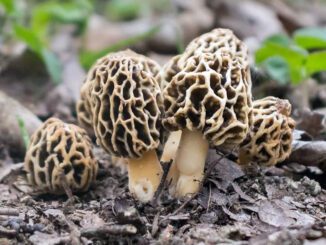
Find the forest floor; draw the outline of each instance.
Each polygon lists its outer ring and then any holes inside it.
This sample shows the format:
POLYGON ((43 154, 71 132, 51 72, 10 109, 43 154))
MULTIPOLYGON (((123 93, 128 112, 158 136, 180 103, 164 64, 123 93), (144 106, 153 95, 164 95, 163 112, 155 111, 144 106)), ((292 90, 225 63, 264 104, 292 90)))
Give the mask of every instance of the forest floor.
POLYGON ((183 200, 173 200, 164 188, 155 203, 142 204, 134 200, 128 193, 127 175, 125 170, 110 165, 110 158, 98 148, 95 153, 100 160, 99 178, 89 192, 77 196, 70 204, 65 196, 55 197, 51 195, 35 196, 28 195, 29 188, 21 175, 21 165, 8 165, 2 169, 0 177, 0 244, 93 244, 162 244, 197 244, 201 242, 205 244, 322 244, 326 244, 326 192, 317 181, 293 172, 288 168, 272 168, 262 172, 254 168, 245 172, 235 163, 211 150, 207 162, 213 169, 206 179, 202 189, 197 196, 183 200))

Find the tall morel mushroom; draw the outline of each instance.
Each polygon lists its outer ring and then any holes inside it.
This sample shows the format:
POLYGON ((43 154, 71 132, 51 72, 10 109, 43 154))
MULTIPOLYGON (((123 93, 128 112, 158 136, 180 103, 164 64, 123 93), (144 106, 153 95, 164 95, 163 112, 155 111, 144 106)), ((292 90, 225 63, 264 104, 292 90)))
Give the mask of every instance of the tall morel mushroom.
POLYGON ((292 135, 295 125, 295 121, 290 117, 291 111, 291 105, 288 100, 285 100, 273 97, 267 97, 253 102, 253 122, 252 127, 245 141, 241 145, 239 152, 239 164, 246 165, 252 162, 256 163, 261 166, 271 166, 286 159, 290 155, 292 147, 292 135))
POLYGON ((97 138, 97 142, 109 153, 118 157, 128 158, 129 188, 131 193, 142 202, 146 202, 152 199, 161 179, 162 169, 157 157, 156 150, 160 143, 160 132, 162 99, 159 85, 149 65, 154 63, 147 58, 145 63, 143 56, 137 54, 128 50, 108 55, 98 60, 89 73, 86 82, 92 84, 89 97, 92 117, 93 128, 97 138))
POLYGON ((251 100, 251 82, 249 66, 247 58, 247 48, 230 30, 222 29, 217 29, 201 36, 190 43, 182 55, 176 59, 178 72, 172 78, 163 91, 165 115, 163 121, 164 127, 171 131, 182 130, 182 135, 176 159, 176 163, 179 173, 179 177, 176 187, 176 196, 180 197, 197 192, 203 177, 206 156, 209 146, 221 146, 228 148, 239 145, 244 139, 248 131, 251 118, 250 114, 251 100))
POLYGON ((65 192, 63 182, 64 180, 72 192, 82 192, 87 190, 96 177, 98 167, 97 162, 93 156, 91 143, 89 138, 84 130, 74 125, 63 123, 60 119, 50 118, 31 136, 31 141, 26 153, 24 166, 27 174, 27 178, 29 183, 34 186, 40 191, 57 194, 61 194, 65 192))
MULTIPOLYGON (((93 130, 92 117, 92 113, 90 103, 90 94, 95 80, 90 76, 93 76, 94 72, 98 67, 98 66, 102 61, 100 58, 92 67, 89 72, 81 88, 80 94, 80 98, 76 105, 77 116, 79 124, 89 132, 93 130)), ((160 66, 154 61, 145 56, 136 53, 131 50, 125 50, 124 53, 133 56, 137 56, 142 65, 144 71, 148 72, 154 76, 160 82, 160 66)))

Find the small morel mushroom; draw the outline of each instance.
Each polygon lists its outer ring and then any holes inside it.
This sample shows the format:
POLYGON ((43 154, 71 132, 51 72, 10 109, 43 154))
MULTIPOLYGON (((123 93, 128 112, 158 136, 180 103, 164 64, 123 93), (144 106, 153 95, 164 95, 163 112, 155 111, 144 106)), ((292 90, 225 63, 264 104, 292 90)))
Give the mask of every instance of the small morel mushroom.
POLYGON ((147 58, 145 63, 143 57, 131 51, 128 50, 108 55, 98 60, 91 70, 89 74, 86 82, 92 84, 90 100, 93 122, 93 126, 98 144, 102 146, 106 151, 114 156, 128 158, 129 190, 139 201, 146 202, 152 199, 161 179, 162 173, 162 169, 157 157, 156 150, 160 143, 160 133, 162 101, 161 92, 159 85, 149 65, 154 63, 147 58))
POLYGON ((31 136, 31 141, 26 153, 24 165, 28 181, 31 185, 35 186, 37 190, 46 193, 63 194, 65 191, 62 181, 65 181, 72 192, 82 192, 87 191, 91 184, 96 178, 98 166, 92 152, 92 148, 90 140, 85 131, 77 126, 71 124, 67 124, 56 118, 50 118, 31 136))
POLYGON ((163 126, 170 131, 182 130, 182 135, 176 159, 176 163, 179 173, 175 195, 180 197, 190 194, 196 193, 199 189, 203 176, 206 156, 210 145, 214 147, 221 146, 225 148, 232 148, 239 145, 246 137, 251 119, 250 109, 251 105, 251 80, 246 47, 230 30, 222 29, 216 29, 197 38, 190 43, 183 54, 174 60, 175 64, 171 70, 177 72, 167 84, 163 91, 165 115, 163 121, 163 126))
POLYGON ((266 97, 266 98, 254 101, 253 104, 253 122, 252 127, 247 137, 239 149, 239 164, 246 165, 253 162, 261 166, 271 166, 286 159, 290 155, 292 147, 292 135, 295 125, 295 121, 290 117, 291 111, 291 105, 288 100, 285 100, 273 97, 266 97))

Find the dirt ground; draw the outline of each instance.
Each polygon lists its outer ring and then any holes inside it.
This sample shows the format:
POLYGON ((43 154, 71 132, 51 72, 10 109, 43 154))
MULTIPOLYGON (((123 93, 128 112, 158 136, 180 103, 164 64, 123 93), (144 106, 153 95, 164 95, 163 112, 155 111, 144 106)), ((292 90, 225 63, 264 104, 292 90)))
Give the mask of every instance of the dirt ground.
POLYGON ((98 148, 96 154, 100 160, 100 169, 98 179, 90 191, 76 197, 73 203, 68 203, 66 196, 56 197, 50 195, 32 196, 26 193, 29 189, 21 175, 20 165, 11 165, 0 175, 0 208, 0 244, 201 244, 326 244, 326 192, 318 182, 284 168, 273 168, 262 172, 254 166, 245 172, 232 161, 211 150, 206 164, 214 167, 206 180, 200 193, 195 197, 184 200, 172 200, 164 189, 155 203, 143 204, 136 201, 129 195, 127 187, 127 176, 125 170, 111 165, 109 157, 98 148))

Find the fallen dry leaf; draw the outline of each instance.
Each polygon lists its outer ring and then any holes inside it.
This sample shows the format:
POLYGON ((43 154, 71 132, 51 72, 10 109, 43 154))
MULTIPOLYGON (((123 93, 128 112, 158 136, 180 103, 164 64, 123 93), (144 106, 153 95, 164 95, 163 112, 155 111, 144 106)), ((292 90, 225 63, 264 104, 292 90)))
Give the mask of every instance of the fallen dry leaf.
POLYGON ((321 113, 309 110, 310 109, 304 109, 306 110, 299 111, 298 114, 298 118, 296 121, 296 128, 298 129, 306 132, 314 138, 320 136, 321 132, 325 131, 326 129, 326 116, 321 113))
POLYGON ((313 166, 318 167, 324 171, 326 171, 326 141, 304 141, 296 140, 292 143, 293 147, 292 152, 290 156, 286 161, 287 162, 294 162, 307 166, 313 166))
POLYGON ((274 201, 265 200, 263 201, 262 201, 259 207, 258 215, 261 221, 262 221, 270 225, 277 227, 287 227, 295 223, 295 220, 292 218, 287 217, 287 216, 283 209, 273 202, 274 201))

